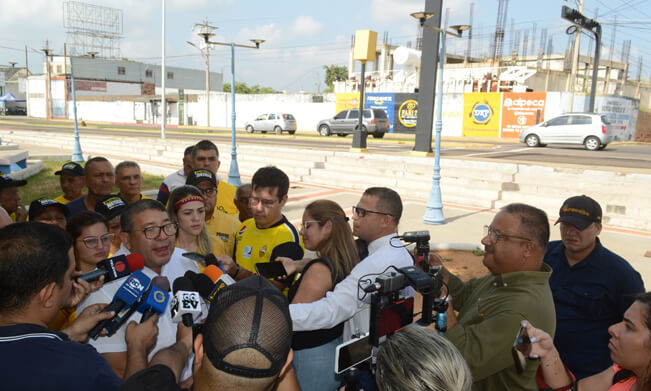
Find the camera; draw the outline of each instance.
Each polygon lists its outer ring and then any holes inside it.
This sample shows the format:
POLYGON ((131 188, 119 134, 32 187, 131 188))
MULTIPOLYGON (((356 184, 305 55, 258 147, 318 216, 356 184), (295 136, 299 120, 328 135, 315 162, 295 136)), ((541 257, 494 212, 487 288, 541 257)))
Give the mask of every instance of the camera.
POLYGON ((429 252, 430 250, 429 245, 430 235, 429 231, 410 231, 396 237, 406 243, 415 243, 414 260, 415 264, 419 266, 423 271, 428 272, 429 270, 429 252))

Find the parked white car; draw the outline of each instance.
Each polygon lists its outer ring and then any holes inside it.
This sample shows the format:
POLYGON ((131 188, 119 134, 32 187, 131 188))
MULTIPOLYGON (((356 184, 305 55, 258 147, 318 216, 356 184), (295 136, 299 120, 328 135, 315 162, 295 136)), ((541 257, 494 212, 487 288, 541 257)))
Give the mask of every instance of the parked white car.
POLYGON ((293 136, 297 128, 297 124, 295 118, 292 114, 284 113, 266 113, 259 116, 255 119, 246 123, 245 128, 248 133, 254 133, 255 131, 259 131, 263 133, 270 131, 274 131, 277 135, 281 135, 284 130, 293 136))
POLYGON ((544 146, 551 143, 570 144, 583 144, 586 150, 599 150, 605 148, 613 139, 613 127, 604 115, 596 113, 566 113, 543 122, 523 130, 520 135, 520 142, 525 143, 529 147, 533 147, 544 146))

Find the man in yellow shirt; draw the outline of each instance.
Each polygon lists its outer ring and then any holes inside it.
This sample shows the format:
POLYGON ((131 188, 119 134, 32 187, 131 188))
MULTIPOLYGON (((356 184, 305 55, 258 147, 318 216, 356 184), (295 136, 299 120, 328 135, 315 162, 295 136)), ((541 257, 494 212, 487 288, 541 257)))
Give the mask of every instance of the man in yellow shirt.
POLYGON ((84 168, 80 164, 73 162, 68 162, 62 165, 60 170, 55 172, 54 175, 60 176, 60 184, 63 194, 53 199, 64 205, 73 200, 83 196, 83 189, 86 185, 84 168))
POLYGON ((217 173, 220 166, 219 153, 215 144, 208 140, 202 140, 196 144, 191 154, 192 158, 192 165, 194 169, 205 169, 211 171, 215 176, 217 180, 217 192, 216 209, 230 215, 235 215, 239 212, 234 202, 236 191, 236 187, 224 181, 217 179, 217 173))
POLYGON ((196 169, 191 171, 187 178, 186 185, 191 185, 196 187, 202 192, 205 203, 205 219, 206 227, 213 243, 213 253, 217 256, 224 254, 232 257, 235 244, 235 237, 240 225, 239 221, 235 215, 231 215, 216 210, 216 204, 218 196, 218 191, 217 180, 214 173, 206 169, 196 169))

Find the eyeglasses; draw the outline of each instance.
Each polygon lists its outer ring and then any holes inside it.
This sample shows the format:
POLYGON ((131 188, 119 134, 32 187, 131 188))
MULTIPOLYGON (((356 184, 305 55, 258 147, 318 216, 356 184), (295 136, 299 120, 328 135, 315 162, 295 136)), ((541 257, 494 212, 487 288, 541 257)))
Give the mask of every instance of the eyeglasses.
POLYGON ((358 217, 362 218, 366 216, 367 213, 377 214, 381 215, 392 216, 392 214, 384 212, 381 212, 369 210, 362 208, 354 206, 352 208, 353 213, 358 217))
POLYGON ((176 223, 169 223, 162 226, 154 226, 145 228, 141 230, 136 231, 142 231, 147 239, 156 239, 160 234, 162 229, 166 236, 172 236, 176 234, 178 227, 176 223))
POLYGON ((248 197, 249 205, 254 206, 258 205, 261 201, 264 208, 269 208, 273 207, 276 202, 276 200, 270 199, 261 199, 257 197, 248 197))
POLYGON ((515 235, 509 235, 501 233, 500 231, 491 226, 484 225, 483 236, 488 237, 491 243, 495 244, 501 239, 518 239, 528 241, 532 241, 531 239, 515 235))
POLYGON ((203 195, 208 196, 213 194, 216 193, 216 188, 214 187, 209 188, 203 189, 199 188, 203 195))
POLYGON ((90 236, 80 239, 84 244, 87 248, 92 249, 97 248, 101 241, 102 247, 110 245, 115 235, 109 233, 101 236, 90 236))
POLYGON ((306 230, 310 228, 310 226, 311 226, 316 223, 316 224, 320 224, 322 222, 318 221, 305 221, 301 223, 301 228, 304 230, 306 230))

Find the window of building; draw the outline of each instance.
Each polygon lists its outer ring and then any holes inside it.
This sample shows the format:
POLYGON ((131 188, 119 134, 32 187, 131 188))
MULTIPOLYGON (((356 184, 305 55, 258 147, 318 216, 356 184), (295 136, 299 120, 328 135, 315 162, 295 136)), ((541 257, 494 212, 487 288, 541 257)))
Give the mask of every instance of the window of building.
POLYGON ((153 73, 152 70, 146 70, 145 73, 145 77, 149 78, 153 77, 153 73))
POLYGON ((118 65, 117 70, 118 75, 125 75, 126 73, 126 68, 122 66, 119 66, 118 65))
POLYGON ((169 80, 173 80, 174 78, 174 73, 172 72, 167 72, 167 79, 169 80))

